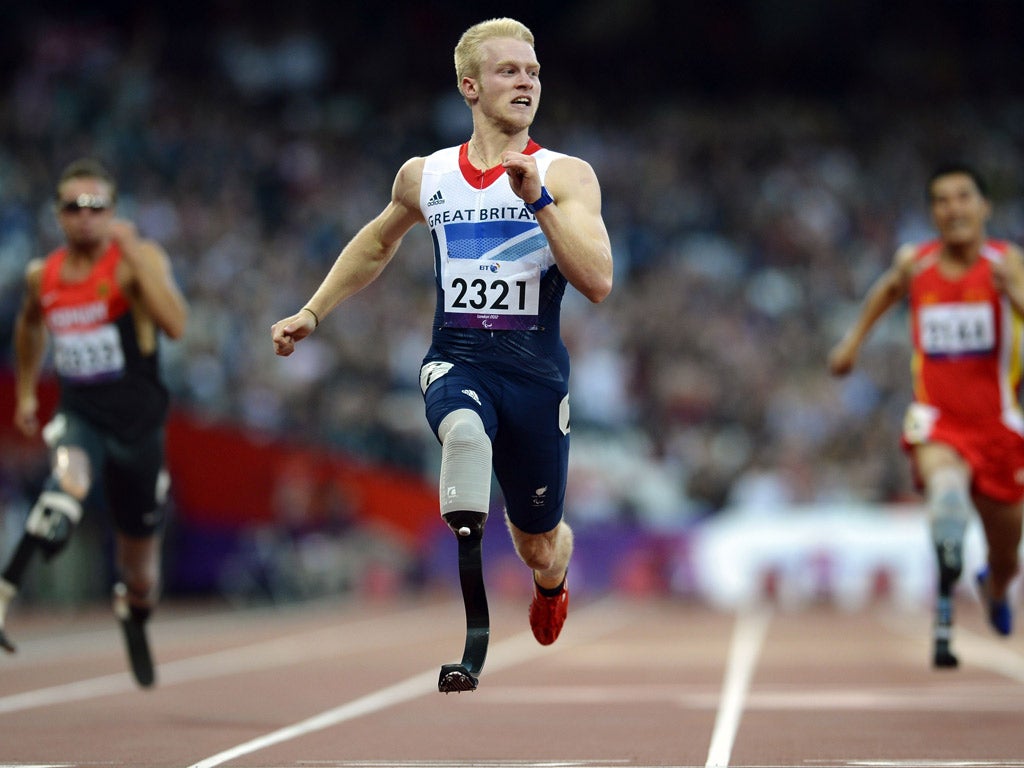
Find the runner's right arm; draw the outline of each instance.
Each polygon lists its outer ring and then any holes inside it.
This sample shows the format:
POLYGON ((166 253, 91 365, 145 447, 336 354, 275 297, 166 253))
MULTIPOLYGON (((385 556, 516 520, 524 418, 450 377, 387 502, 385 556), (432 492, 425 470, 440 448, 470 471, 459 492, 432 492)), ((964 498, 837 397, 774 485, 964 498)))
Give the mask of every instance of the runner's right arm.
POLYGON ((860 347, 877 321, 893 306, 905 297, 908 291, 915 247, 911 245, 904 245, 897 251, 889 268, 879 276, 869 290, 863 302, 857 319, 840 341, 834 346, 828 357, 828 369, 835 375, 845 375, 853 369, 860 347))

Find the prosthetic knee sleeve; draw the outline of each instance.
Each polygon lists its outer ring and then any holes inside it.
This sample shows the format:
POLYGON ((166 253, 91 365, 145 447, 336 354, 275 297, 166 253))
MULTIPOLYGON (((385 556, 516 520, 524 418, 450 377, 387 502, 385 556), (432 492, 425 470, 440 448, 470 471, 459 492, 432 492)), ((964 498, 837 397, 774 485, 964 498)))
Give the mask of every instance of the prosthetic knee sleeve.
POLYGON ((84 500, 91 486, 91 469, 88 456, 83 449, 75 446, 59 446, 54 450, 51 473, 60 489, 78 500, 84 500))
POLYGON ((80 521, 82 514, 81 500, 87 495, 91 481, 91 476, 88 457, 82 449, 74 446, 59 446, 54 449, 50 482, 47 489, 42 492, 26 521, 25 530, 40 546, 46 559, 52 558, 66 546, 75 525, 80 521))
POLYGON ((80 502, 63 491, 43 491, 27 518, 25 527, 26 531, 39 545, 48 561, 66 546, 74 527, 81 520, 82 510, 80 502))
POLYGON ((961 574, 963 565, 963 546, 966 529, 972 509, 968 489, 968 478, 960 469, 953 467, 942 467, 935 472, 928 482, 927 494, 932 538, 938 561, 940 594, 948 596, 961 574))
POLYGON ((479 415, 468 409, 459 409, 451 413, 442 420, 438 430, 438 436, 442 443, 442 457, 440 475, 440 499, 441 515, 457 534, 463 528, 482 529, 489 507, 491 480, 492 447, 479 415))

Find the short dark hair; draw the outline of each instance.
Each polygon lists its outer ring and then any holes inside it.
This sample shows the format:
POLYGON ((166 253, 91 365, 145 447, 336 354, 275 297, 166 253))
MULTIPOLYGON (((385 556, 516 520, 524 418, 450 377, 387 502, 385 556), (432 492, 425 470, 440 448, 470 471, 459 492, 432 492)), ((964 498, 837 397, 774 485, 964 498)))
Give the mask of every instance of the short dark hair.
POLYGON ((929 177, 926 187, 926 199, 930 204, 932 200, 932 189, 934 184, 938 179, 949 175, 960 174, 970 177, 983 198, 989 199, 988 186, 985 179, 976 168, 965 162, 956 161, 944 163, 936 167, 929 177))
POLYGON ((102 163, 95 159, 86 157, 77 159, 68 164, 61 173, 56 186, 55 194, 59 200, 59 190, 64 183, 72 179, 87 178, 102 180, 110 186, 112 200, 116 200, 117 194, 117 185, 113 176, 102 163))

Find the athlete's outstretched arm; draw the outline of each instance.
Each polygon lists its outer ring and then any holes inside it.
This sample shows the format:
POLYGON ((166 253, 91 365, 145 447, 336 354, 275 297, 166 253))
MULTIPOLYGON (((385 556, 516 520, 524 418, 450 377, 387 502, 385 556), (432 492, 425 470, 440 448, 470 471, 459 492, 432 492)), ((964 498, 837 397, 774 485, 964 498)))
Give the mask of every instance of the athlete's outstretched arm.
POLYGON ((1006 295, 1016 312, 1020 315, 1024 315, 1024 255, 1018 247, 1010 245, 1002 262, 993 264, 993 278, 996 288, 1006 295))
MULTIPOLYGON (((547 239, 560 271, 572 285, 592 302, 600 302, 611 292, 613 278, 613 261, 609 236, 601 215, 601 192, 598 180, 591 166, 580 158, 566 157, 555 160, 547 170, 544 186, 555 202, 537 210, 536 219, 547 239)), ((541 196, 541 184, 534 157, 520 153, 506 152, 503 160, 513 191, 526 202, 533 203, 541 196)))
POLYGON ((862 304, 860 313, 853 325, 831 351, 828 357, 828 368, 834 375, 845 375, 853 369, 859 349, 877 320, 906 295, 909 285, 909 279, 913 263, 914 246, 906 245, 897 250, 891 266, 878 278, 869 290, 862 304))
POLYGON ((405 234, 416 224, 424 220, 419 207, 419 193, 424 158, 413 158, 405 163, 399 171, 393 184, 391 200, 381 213, 363 227, 342 250, 324 279, 302 310, 272 325, 272 337, 277 355, 287 356, 293 352, 295 343, 309 335, 325 317, 343 301, 371 283, 378 277, 396 252, 405 234))

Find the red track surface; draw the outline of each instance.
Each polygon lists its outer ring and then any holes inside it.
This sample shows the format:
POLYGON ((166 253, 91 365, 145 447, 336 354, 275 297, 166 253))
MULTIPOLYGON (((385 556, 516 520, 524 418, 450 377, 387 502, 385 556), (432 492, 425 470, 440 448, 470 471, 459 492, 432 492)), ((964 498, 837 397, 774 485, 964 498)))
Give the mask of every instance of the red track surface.
POLYGON ((0 659, 0 768, 7 766, 329 768, 484 766, 488 768, 615 768, 619 766, 918 766, 939 767, 1024 766, 1024 640, 993 637, 982 622, 980 606, 969 600, 960 605, 954 646, 962 666, 953 672, 929 668, 929 616, 894 614, 883 606, 854 615, 823 608, 797 612, 714 613, 692 602, 619 598, 574 604, 563 635, 553 647, 540 647, 528 633, 525 601, 492 600, 492 643, 478 692, 446 695, 435 691, 439 665, 460 660, 465 619, 457 596, 405 601, 349 602, 256 611, 166 605, 152 622, 151 636, 159 667, 155 690, 137 690, 127 672, 114 620, 103 612, 48 616, 13 609, 7 625, 20 653, 0 659))

